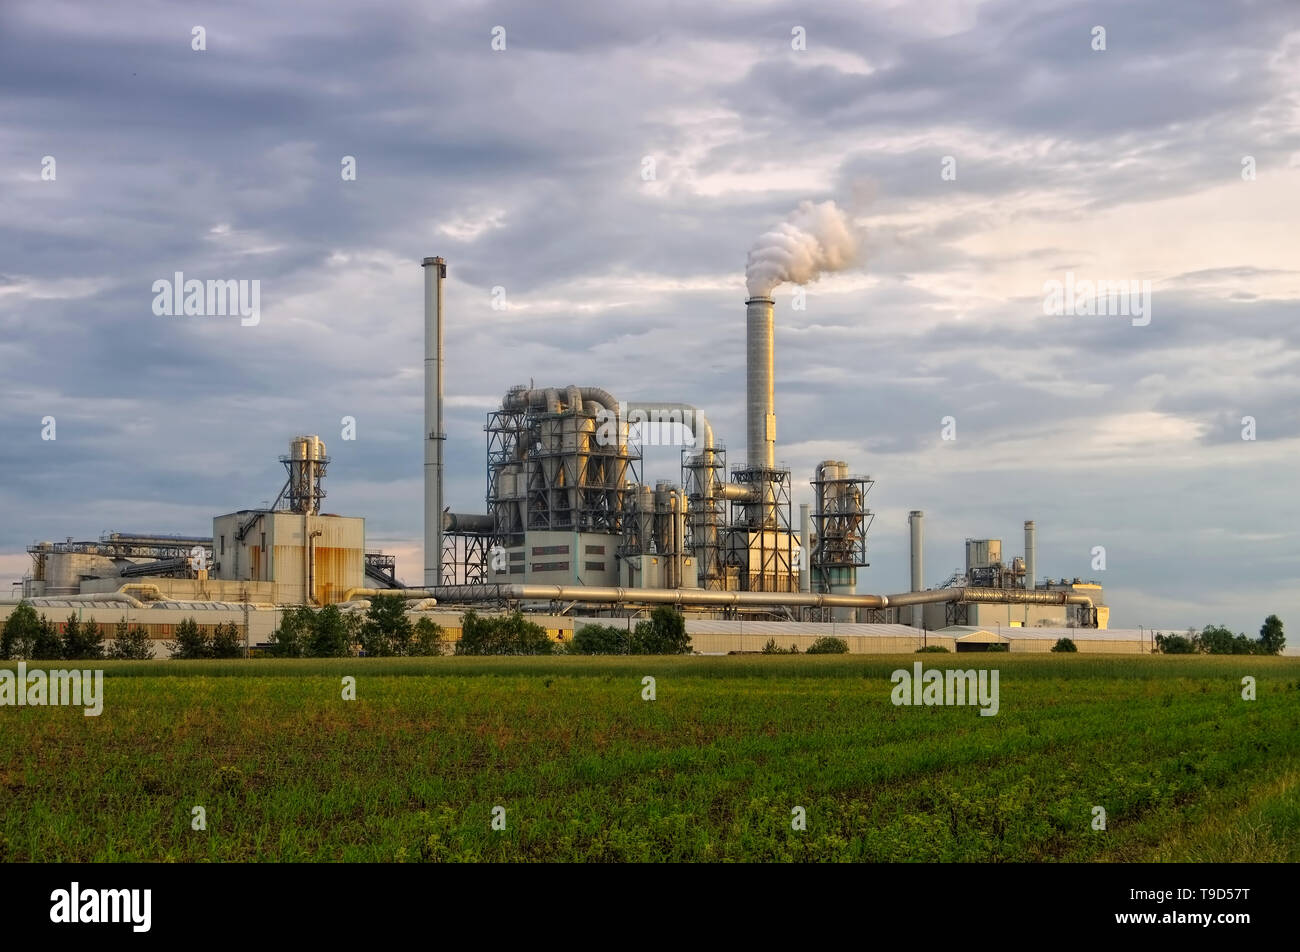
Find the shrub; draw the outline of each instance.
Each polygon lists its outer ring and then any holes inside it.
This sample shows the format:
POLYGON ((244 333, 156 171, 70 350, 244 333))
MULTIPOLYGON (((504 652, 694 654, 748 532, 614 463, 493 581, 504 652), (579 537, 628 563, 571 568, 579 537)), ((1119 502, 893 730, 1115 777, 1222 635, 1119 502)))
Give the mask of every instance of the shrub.
POLYGON ((629 653, 641 655, 654 655, 687 654, 691 652, 690 638, 685 629, 685 621, 683 615, 671 606, 658 606, 652 613, 650 619, 639 622, 635 627, 629 644, 629 653))
POLYGON ((1155 652, 1167 654, 1189 654, 1196 653, 1197 647, 1193 638, 1179 635, 1166 635, 1158 633, 1154 636, 1155 652))
POLYGON ((841 638, 829 636, 817 638, 807 650, 806 654, 843 654, 848 653, 849 649, 847 642, 841 638))
POLYGON ((269 645, 269 653, 276 657, 289 658, 304 657, 308 652, 315 625, 315 612, 305 605, 286 609, 276 630, 272 633, 269 645))
POLYGON ((917 649, 915 653, 949 653, 949 649, 945 646, 939 645, 928 645, 917 649))
POLYGON ((986 651, 991 652, 1009 652, 1009 645, 1002 643, 991 643, 987 645, 986 651))
POLYGON ((308 653, 312 657, 345 657, 350 654, 352 638, 348 621, 336 605, 328 605, 313 614, 308 653))
POLYGON ((765 654, 791 655, 799 653, 797 646, 792 644, 788 650, 777 645, 774 638, 770 638, 761 651, 765 654))
POLYGON ((1066 637, 1061 637, 1050 650, 1059 653, 1068 653, 1077 652, 1077 647, 1073 640, 1066 637))
POLYGON ((462 638, 455 646, 455 655, 532 655, 551 654, 555 652, 555 645, 541 626, 527 620, 517 611, 509 615, 490 618, 480 617, 472 610, 464 613, 462 620, 462 638))
POLYGON ((140 626, 129 626, 124 616, 115 626, 114 639, 107 652, 108 658, 116 660, 149 660, 153 658, 152 641, 144 628, 140 626))
POLYGON ((590 655, 629 654, 631 636, 627 629, 611 625, 588 624, 578 629, 575 633, 569 649, 571 653, 590 655))

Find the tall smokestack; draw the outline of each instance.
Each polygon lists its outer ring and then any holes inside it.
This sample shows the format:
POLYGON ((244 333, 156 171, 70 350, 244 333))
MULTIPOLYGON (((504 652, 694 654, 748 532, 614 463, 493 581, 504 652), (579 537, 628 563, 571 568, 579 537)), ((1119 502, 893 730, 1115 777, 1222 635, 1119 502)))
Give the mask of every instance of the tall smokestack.
POLYGON ((443 373, 443 340, 442 299, 443 281, 446 276, 446 263, 442 257, 427 257, 423 259, 424 277, 425 396, 424 531, 424 586, 429 587, 442 585, 442 566, 443 456, 445 439, 442 410, 444 392, 443 373))
POLYGON ((774 356, 774 300, 767 296, 754 296, 747 300, 747 456, 749 467, 775 469, 774 356))
MULTIPOLYGON (((911 591, 918 592, 924 590, 923 575, 923 527, 924 511, 914 510, 909 513, 909 521, 911 540, 911 591)), ((914 605, 912 611, 912 623, 914 627, 923 627, 923 605, 914 605)))
POLYGON ((1036 529, 1034 521, 1024 521, 1025 543, 1025 588, 1032 591, 1035 587, 1036 573, 1036 529))

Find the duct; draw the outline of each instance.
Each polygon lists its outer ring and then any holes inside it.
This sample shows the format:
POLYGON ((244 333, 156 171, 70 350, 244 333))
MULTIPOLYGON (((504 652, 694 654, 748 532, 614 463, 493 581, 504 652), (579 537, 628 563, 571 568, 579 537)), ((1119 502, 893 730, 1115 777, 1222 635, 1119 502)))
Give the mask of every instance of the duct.
POLYGON ((747 309, 747 377, 746 381, 747 403, 747 458, 750 468, 775 469, 774 358, 774 301, 767 297, 755 297, 746 301, 747 309))
POLYGON ((493 516, 482 514, 472 514, 445 512, 442 521, 444 531, 452 533, 489 534, 493 532, 495 524, 493 516))
POLYGON ((1035 521, 1024 521, 1025 547, 1025 589, 1032 592, 1035 588, 1036 578, 1036 532, 1035 521))
POLYGON ((651 423, 680 423, 691 432, 695 447, 704 450, 714 450, 714 437, 712 428, 704 414, 693 405, 682 403, 669 403, 639 401, 626 403, 626 418, 628 423, 646 422, 651 423))
POLYGON ((685 586, 685 533, 687 501, 684 489, 678 487, 675 491, 673 498, 674 530, 674 560, 676 564, 674 584, 679 588, 685 586))
POLYGON ((724 500, 733 501, 758 502, 762 501, 762 492, 759 488, 732 483, 722 483, 719 488, 719 494, 724 500))
POLYGON ((24 600, 33 607, 58 607, 64 602, 79 603, 90 603, 94 602, 105 603, 125 604, 132 608, 143 609, 148 607, 145 603, 120 591, 103 593, 87 594, 55 595, 29 598, 24 600))
POLYGON ((509 410, 543 410, 548 413, 557 414, 561 412, 561 402, 558 389, 554 388, 514 389, 506 395, 502 402, 503 408, 509 410))
POLYGON ((394 595, 406 599, 431 599, 435 598, 433 590, 427 589, 390 589, 350 588, 344 594, 341 603, 351 602, 359 597, 370 598, 377 596, 394 595))
POLYGON ((501 600, 566 601, 608 603, 653 603, 697 606, 804 607, 879 608, 959 601, 1081 605, 1090 609, 1094 607, 1091 597, 1060 591, 1041 591, 1030 593, 1016 589, 992 589, 959 587, 892 595, 838 595, 815 593, 799 593, 723 591, 698 589, 636 588, 526 584, 442 586, 434 590, 441 604, 501 600))
POLYGON ((424 270, 425 428, 424 501, 424 580, 426 585, 442 583, 442 565, 443 459, 445 440, 443 425, 444 380, 443 375, 443 282, 446 276, 446 263, 442 257, 425 257, 422 263, 424 270))

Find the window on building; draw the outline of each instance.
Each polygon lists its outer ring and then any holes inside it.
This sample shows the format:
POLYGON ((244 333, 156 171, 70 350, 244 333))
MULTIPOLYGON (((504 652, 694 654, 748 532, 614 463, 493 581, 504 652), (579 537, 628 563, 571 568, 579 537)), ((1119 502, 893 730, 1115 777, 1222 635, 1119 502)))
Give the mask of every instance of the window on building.
POLYGON ((568 571, 571 564, 567 561, 563 562, 547 562, 541 563, 533 562, 531 569, 534 572, 543 572, 568 571))
POLYGON ((224 555, 225 549, 225 537, 223 533, 220 537, 220 550, 219 554, 224 555))
POLYGON ((606 555, 605 545, 585 545, 585 554, 590 555, 606 555))
POLYGON ((593 562, 589 561, 584 563, 584 570, 591 572, 604 572, 606 568, 606 563, 602 561, 600 562, 593 562))
POLYGON ((539 546, 532 547, 532 556, 569 554, 569 546, 565 544, 563 545, 539 546))

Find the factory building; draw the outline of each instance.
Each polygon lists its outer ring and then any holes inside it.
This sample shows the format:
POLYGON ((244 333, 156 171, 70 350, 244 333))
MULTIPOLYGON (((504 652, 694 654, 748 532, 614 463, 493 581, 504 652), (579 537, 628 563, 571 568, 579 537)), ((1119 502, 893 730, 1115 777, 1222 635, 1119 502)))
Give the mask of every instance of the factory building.
MULTIPOLYGON (((94 542, 36 543, 22 595, 50 605, 81 604, 111 613, 110 604, 147 612, 149 605, 203 602, 256 612, 294 605, 342 604, 345 610, 361 610, 374 592, 391 591, 411 599, 412 613, 435 610, 454 620, 467 606, 489 611, 520 608, 537 616, 571 620, 548 627, 558 639, 572 634, 575 616, 633 619, 659 604, 678 606, 693 623, 814 625, 784 634, 809 639, 835 631, 853 632, 855 650, 886 650, 929 632, 961 627, 1105 629, 1109 614, 1096 583, 1037 578, 1035 523, 1025 522, 1025 554, 1006 560, 999 539, 968 539, 964 569, 934 588, 924 584, 924 511, 910 511, 911 590, 891 595, 859 594, 859 572, 868 566, 868 534, 875 517, 865 503, 875 482, 844 460, 825 459, 800 478, 777 462, 773 297, 751 294, 745 302, 747 452, 733 465, 702 409, 669 392, 663 400, 625 401, 598 385, 512 386, 485 419, 485 493, 481 511, 453 509, 444 499, 444 258, 423 258, 425 357, 423 589, 405 588, 391 556, 366 550, 364 518, 322 512, 329 458, 318 436, 294 436, 282 461, 286 479, 273 505, 216 515, 207 537, 111 533, 94 542), (652 479, 642 472, 641 446, 651 426, 677 433, 682 443, 679 472, 652 479), (795 495, 809 497, 793 520, 795 495)), ((748 650, 757 629, 697 630, 706 650, 748 650)))

